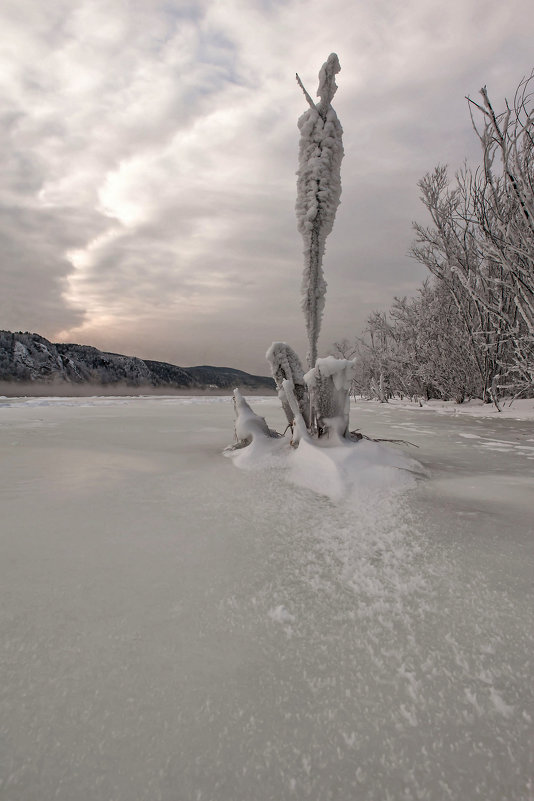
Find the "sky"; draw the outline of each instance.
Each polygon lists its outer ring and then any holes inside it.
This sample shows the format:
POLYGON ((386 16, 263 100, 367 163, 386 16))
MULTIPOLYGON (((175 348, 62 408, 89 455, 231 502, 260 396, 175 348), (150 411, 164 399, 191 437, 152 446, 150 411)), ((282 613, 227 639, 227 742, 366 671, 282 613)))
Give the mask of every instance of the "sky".
POLYGON ((359 335, 371 310, 387 308, 395 295, 414 295, 425 276, 424 268, 409 257, 413 221, 426 221, 416 182, 437 164, 449 164, 452 175, 467 160, 476 164, 480 147, 472 130, 465 95, 475 98, 485 84, 497 109, 534 66, 534 12, 531 0, 327 0, 3 0, 0 9, 0 134, 3 168, 0 172, 0 329, 37 332, 56 342, 72 342, 185 366, 208 364, 230 366, 261 374, 269 372, 263 355, 273 340, 287 341, 304 358, 306 350, 304 321, 300 306, 303 246, 294 214, 298 142, 297 119, 308 107, 294 77, 297 71, 310 94, 316 95, 318 70, 331 52, 337 52, 341 65, 334 105, 344 130, 341 202, 323 263, 328 287, 319 351, 325 356, 334 341, 359 335))

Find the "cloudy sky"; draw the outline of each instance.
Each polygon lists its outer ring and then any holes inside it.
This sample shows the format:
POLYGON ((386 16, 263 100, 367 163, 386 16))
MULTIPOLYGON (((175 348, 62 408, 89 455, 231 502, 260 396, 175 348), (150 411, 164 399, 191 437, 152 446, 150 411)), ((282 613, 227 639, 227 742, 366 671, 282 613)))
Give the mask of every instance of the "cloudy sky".
POLYGON ((328 291, 319 351, 326 353, 334 340, 358 333, 371 309, 387 307, 394 295, 413 294, 425 273, 408 257, 413 219, 425 220, 416 181, 438 163, 448 163, 453 171, 479 155, 464 98, 486 84, 497 107, 534 65, 534 12, 530 0, 177 0, 3 0, 0 9, 0 131, 3 166, 0 179, 1 241, 0 329, 36 331, 55 341, 75 342, 182 365, 219 364, 265 373, 264 353, 272 340, 284 339, 305 356, 304 322, 298 305, 303 250, 294 215, 298 117, 307 107, 293 74, 298 71, 309 92, 315 96, 318 70, 332 50, 338 53, 342 68, 334 104, 344 129, 343 195, 324 263, 328 291))

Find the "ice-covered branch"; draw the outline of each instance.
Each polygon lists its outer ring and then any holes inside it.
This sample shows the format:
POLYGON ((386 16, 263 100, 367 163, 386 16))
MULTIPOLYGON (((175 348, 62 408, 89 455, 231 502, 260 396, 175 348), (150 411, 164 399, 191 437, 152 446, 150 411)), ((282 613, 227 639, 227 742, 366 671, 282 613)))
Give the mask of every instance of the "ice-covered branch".
POLYGON ((257 438, 261 439, 266 437, 271 438, 278 438, 280 434, 269 428, 264 418, 256 414, 241 394, 240 390, 236 388, 233 393, 233 397, 235 414, 235 441, 232 449, 239 449, 251 444, 257 438))
POLYGON ((286 342, 274 342, 266 353, 266 357, 271 367, 272 375, 276 383, 278 394, 288 421, 292 425, 295 417, 284 386, 285 381, 292 382, 293 392, 300 412, 308 427, 310 422, 309 394, 304 379, 304 372, 299 358, 293 349, 286 342))
MULTIPOLYGON (((305 263, 302 287, 302 306, 305 316, 309 348, 306 360, 310 369, 314 366, 317 356, 317 344, 325 302, 326 286, 322 266, 326 238, 332 229, 341 194, 340 166, 343 157, 342 128, 331 103, 336 90, 335 75, 341 70, 337 54, 331 54, 319 72, 318 104, 306 111, 298 121, 300 133, 296 212, 298 229, 303 238, 305 263)), ((299 80, 309 103, 309 96, 299 80)))

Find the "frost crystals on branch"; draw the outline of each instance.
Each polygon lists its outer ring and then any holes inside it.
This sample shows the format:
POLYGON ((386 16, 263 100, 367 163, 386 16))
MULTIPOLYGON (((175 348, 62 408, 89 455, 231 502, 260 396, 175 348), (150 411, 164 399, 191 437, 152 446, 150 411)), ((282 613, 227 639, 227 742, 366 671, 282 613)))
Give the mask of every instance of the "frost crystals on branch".
POLYGON ((339 58, 333 52, 319 71, 319 86, 317 94, 321 101, 316 105, 304 88, 298 74, 297 79, 311 107, 298 120, 300 134, 296 211, 298 228, 303 237, 305 263, 302 287, 302 306, 305 316, 309 348, 307 356, 308 369, 314 368, 317 356, 317 344, 325 301, 326 287, 322 267, 326 238, 332 229, 341 194, 340 166, 343 157, 342 128, 331 103, 337 88, 335 76, 340 70, 339 58))
POLYGON ((295 416, 292 407, 292 393, 297 404, 299 410, 308 428, 310 424, 310 411, 308 390, 304 379, 304 375, 300 359, 293 349, 286 342, 273 342, 266 354, 266 358, 271 367, 271 371, 276 383, 279 398, 281 402, 289 424, 291 427, 295 416), (289 396, 284 385, 286 381, 291 383, 292 392, 289 396))

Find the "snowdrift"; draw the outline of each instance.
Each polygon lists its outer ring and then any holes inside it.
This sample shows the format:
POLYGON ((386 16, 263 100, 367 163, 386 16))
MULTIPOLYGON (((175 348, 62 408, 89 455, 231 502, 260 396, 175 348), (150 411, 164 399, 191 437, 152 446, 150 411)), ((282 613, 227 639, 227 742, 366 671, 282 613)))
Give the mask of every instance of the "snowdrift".
POLYGON ((298 447, 294 446, 291 436, 288 432, 283 437, 270 429, 264 418, 256 414, 237 390, 235 394, 236 416, 236 444, 225 450, 225 455, 231 458, 236 466, 243 469, 261 470, 276 469, 290 482, 326 496, 335 503, 351 496, 362 496, 366 493, 386 490, 393 491, 414 486, 417 478, 427 475, 425 468, 416 460, 394 448, 365 438, 354 441, 337 435, 332 431, 329 437, 320 439, 312 438, 304 429, 299 431, 298 447))

